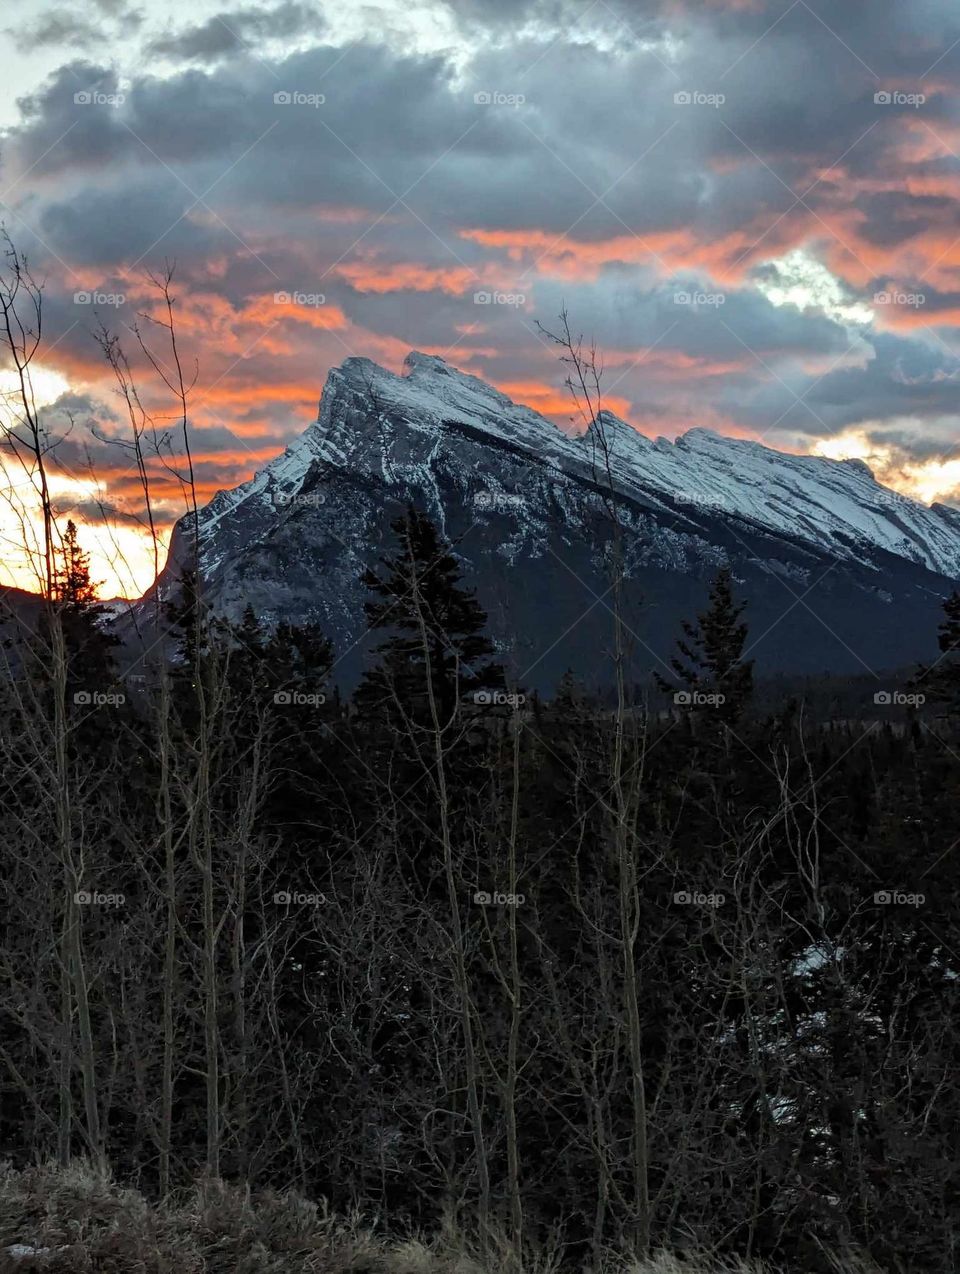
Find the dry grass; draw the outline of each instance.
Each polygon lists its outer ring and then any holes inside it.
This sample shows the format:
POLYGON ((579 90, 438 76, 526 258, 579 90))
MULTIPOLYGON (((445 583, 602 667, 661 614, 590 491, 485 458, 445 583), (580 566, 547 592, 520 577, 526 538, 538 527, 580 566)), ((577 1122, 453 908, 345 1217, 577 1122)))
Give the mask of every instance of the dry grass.
MULTIPOLYGON (((217 1182, 200 1184, 175 1206, 153 1207, 136 1192, 122 1188, 82 1163, 63 1172, 49 1165, 17 1171, 0 1164, 0 1274, 41 1270, 49 1274, 520 1274, 557 1274, 560 1264, 554 1252, 525 1252, 521 1263, 504 1243, 484 1266, 472 1245, 448 1228, 430 1240, 413 1237, 391 1239, 377 1234, 357 1216, 337 1217, 298 1196, 265 1191, 253 1196, 249 1190, 217 1182), (13 1257, 7 1249, 16 1243, 45 1250, 43 1255, 13 1257)), ((737 1262, 689 1261, 663 1253, 645 1260, 610 1257, 603 1274, 776 1274, 737 1262)), ((838 1261, 837 1274, 876 1274, 868 1266, 838 1261)))

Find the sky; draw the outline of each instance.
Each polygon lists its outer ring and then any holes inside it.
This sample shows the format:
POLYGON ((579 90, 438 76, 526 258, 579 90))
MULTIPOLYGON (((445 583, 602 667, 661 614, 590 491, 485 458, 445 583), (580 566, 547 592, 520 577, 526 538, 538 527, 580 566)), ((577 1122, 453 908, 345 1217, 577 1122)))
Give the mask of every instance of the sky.
MULTIPOLYGON (((559 310, 602 352, 604 404, 652 438, 704 426, 790 451, 866 459, 881 480, 922 500, 960 504, 960 215, 960 6, 945 0, 436 0, 344 5, 302 0, 268 4, 42 0, 0 33, 0 220, 44 287, 43 339, 34 364, 35 392, 50 439, 57 509, 78 522, 105 595, 138 595, 153 573, 125 406, 94 334, 102 323, 129 357, 144 404, 177 449, 176 412, 139 346, 137 331, 165 369, 170 361, 149 276, 173 262, 178 343, 189 378, 194 465, 201 501, 246 479, 311 423, 328 369, 357 354, 397 370, 411 348, 439 355, 570 428, 579 428, 556 351, 537 326, 555 327, 559 310)), ((7 456, 1 582, 31 586, 17 551, 29 482, 7 456)), ((154 463, 156 515, 164 533, 184 510, 179 460, 154 463)), ((13 388, 0 356, 0 392, 13 388)))

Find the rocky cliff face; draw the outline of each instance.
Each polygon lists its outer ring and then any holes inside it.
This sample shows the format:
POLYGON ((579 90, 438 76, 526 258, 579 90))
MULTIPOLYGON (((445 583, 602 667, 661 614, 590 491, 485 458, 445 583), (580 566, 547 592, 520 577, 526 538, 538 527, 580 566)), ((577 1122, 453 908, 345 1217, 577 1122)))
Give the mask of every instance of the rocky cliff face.
MULTIPOLYGON (((943 506, 929 508, 878 485, 865 464, 778 453, 764 446, 693 429, 674 442, 648 439, 610 413, 582 437, 573 437, 478 379, 455 370, 438 358, 412 352, 400 377, 365 359, 352 358, 329 373, 316 423, 248 483, 216 496, 200 516, 200 559, 207 595, 220 613, 238 618, 248 601, 266 623, 316 621, 334 641, 340 658, 337 674, 346 687, 355 680, 372 639, 364 633, 361 574, 389 545, 389 521, 410 501, 428 511, 452 542, 489 616, 505 659, 526 684, 549 688, 568 665, 589 681, 604 682, 611 629, 608 569, 610 526, 602 495, 608 484, 604 440, 616 500, 626 532, 628 622, 633 633, 637 677, 669 656, 682 619, 702 608, 706 581, 727 560, 750 604, 752 653, 761 669, 810 673, 880 671, 931 654, 941 601, 960 572, 960 512, 943 506)), ((187 537, 180 527, 158 587, 166 595, 172 590, 187 537)))

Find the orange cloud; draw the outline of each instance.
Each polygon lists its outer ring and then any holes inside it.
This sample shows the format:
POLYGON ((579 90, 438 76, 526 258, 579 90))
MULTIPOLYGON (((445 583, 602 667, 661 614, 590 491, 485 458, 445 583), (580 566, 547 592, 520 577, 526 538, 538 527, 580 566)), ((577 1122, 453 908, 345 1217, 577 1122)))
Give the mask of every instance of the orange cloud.
MULTIPOLYGON (((579 416, 577 405, 569 390, 534 380, 496 382, 498 389, 515 401, 547 416, 579 416)), ((602 408, 623 416, 630 411, 629 399, 614 395, 602 395, 602 408)))
MULTIPOLYGON (((549 274, 582 282, 594 282, 604 267, 615 264, 655 266, 665 278, 684 270, 706 272, 719 282, 737 282, 756 260, 766 260, 779 255, 803 241, 817 223, 812 214, 800 209, 778 221, 779 214, 760 219, 712 240, 698 239, 693 229, 687 227, 634 234, 619 234, 606 239, 589 241, 575 240, 536 229, 508 230, 461 229, 460 236, 488 248, 505 249, 509 260, 529 263, 524 275, 549 274)), ((524 276, 516 284, 521 287, 524 276)))
POLYGON ((460 295, 478 282, 478 275, 468 267, 430 267, 414 263, 397 262, 388 264, 371 260, 337 266, 335 272, 358 291, 382 294, 400 291, 431 292, 440 291, 453 295, 460 295))

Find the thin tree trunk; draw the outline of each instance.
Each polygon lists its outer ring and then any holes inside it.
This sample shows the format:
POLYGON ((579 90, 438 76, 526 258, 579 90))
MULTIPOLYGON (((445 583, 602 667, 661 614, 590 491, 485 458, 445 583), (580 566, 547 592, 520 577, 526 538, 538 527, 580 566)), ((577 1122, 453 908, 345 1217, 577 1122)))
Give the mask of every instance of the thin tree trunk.
POLYGON ((450 808, 443 737, 445 728, 441 722, 434 684, 430 640, 425 624, 418 580, 414 562, 411 593, 416 611, 425 663, 426 686, 431 721, 440 817, 444 871, 453 937, 455 976, 465 1054, 467 1102, 475 1146, 479 1192, 478 1221, 482 1260, 486 1258, 490 1239, 490 1183, 479 1093, 479 1077, 463 933, 450 827, 450 808))

